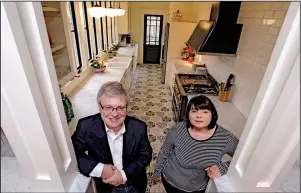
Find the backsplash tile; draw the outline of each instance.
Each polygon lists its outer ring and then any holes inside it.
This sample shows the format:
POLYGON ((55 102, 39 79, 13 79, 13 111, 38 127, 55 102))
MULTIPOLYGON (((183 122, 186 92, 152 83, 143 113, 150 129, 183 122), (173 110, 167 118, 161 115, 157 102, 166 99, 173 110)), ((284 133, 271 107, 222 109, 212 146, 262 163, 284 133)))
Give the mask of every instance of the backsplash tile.
POLYGON ((1 127, 1 157, 15 157, 15 155, 5 135, 1 127))
POLYGON ((275 44, 278 36, 290 2, 242 2, 240 11, 237 23, 243 24, 243 27, 237 53, 237 57, 200 56, 200 60, 208 64, 207 67, 210 73, 219 81, 225 81, 229 75, 229 73, 233 73, 235 76, 235 82, 232 91, 232 96, 231 101, 242 114, 247 118, 252 106, 271 56, 275 44))

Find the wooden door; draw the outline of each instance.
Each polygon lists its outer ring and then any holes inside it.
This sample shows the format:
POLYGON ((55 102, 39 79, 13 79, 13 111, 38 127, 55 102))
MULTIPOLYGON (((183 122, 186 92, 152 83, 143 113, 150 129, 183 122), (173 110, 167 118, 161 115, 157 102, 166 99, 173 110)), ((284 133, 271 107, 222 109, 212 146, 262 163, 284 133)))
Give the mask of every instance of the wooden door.
POLYGON ((161 47, 162 29, 163 19, 163 15, 144 15, 144 34, 143 55, 143 63, 161 64, 160 63, 161 47))

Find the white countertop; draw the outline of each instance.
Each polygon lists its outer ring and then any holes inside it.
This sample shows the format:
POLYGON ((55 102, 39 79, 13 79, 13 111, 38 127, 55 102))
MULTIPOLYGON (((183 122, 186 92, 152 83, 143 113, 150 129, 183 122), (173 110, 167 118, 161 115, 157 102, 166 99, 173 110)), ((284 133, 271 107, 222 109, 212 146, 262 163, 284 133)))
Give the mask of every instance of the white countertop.
POLYGON ((136 45, 138 44, 136 42, 134 46, 120 47, 119 48, 117 52, 117 56, 130 56, 130 57, 134 55, 136 45))
MULTIPOLYGON (((246 119, 240 111, 230 102, 222 102, 217 99, 217 96, 211 96, 205 95, 211 99, 215 106, 219 115, 217 123, 234 134, 236 137, 240 138, 246 122, 246 119)), ((300 166, 296 162, 293 167, 287 175, 284 181, 281 185, 277 192, 299 192, 300 190, 299 183, 300 185, 300 166)), ((208 189, 210 189, 209 186, 213 186, 213 192, 233 192, 232 187, 227 175, 224 175, 214 180, 210 180, 208 185, 208 189)), ((193 69, 193 65, 189 62, 178 59, 173 59, 171 62, 175 67, 177 73, 185 73, 190 74, 195 73, 193 69)), ((223 156, 223 161, 232 159, 227 155, 223 156)), ((188 95, 188 100, 189 100, 196 95, 188 95)), ((213 77, 218 81, 219 77, 213 77)))
POLYGON ((171 65, 172 63, 175 67, 177 73, 186 73, 191 74, 196 72, 193 70, 193 66, 190 62, 179 59, 174 59, 172 60, 171 61, 171 65))
MULTIPOLYGON (((206 95, 207 97, 211 99, 215 106, 217 110, 219 116, 218 120, 218 124, 219 124, 230 131, 234 133, 234 135, 240 138, 246 122, 246 119, 238 109, 230 102, 222 102, 217 99, 217 96, 212 96, 206 95)), ((193 66, 190 62, 181 60, 182 59, 173 59, 171 63, 174 65, 177 73, 184 73, 191 74, 195 73, 193 66)), ((194 95, 188 95, 188 100, 189 100, 194 96, 199 95, 200 94, 196 94, 194 95)))
POLYGON ((78 172, 77 175, 74 180, 73 183, 68 192, 76 192, 78 193, 82 192, 86 192, 87 188, 89 184, 92 179, 84 176, 78 172))
MULTIPOLYGON (((123 62, 125 67, 117 68, 108 68, 102 73, 96 73, 79 85, 72 93, 70 97, 71 102, 73 107, 74 114, 74 118, 72 120, 69 124, 70 134, 72 135, 76 129, 76 125, 79 119, 87 116, 95 114, 99 112, 97 103, 96 98, 100 87, 105 83, 109 81, 116 81, 120 82, 132 60, 132 59, 127 62, 123 62)), ((90 182, 91 178, 88 178, 78 173, 69 191, 70 192, 86 192, 88 186, 90 182)), ((126 56, 131 57, 134 53, 134 47, 120 47, 117 52, 123 56, 117 56, 119 57, 126 56)))
POLYGON ((112 68, 116 69, 121 68, 127 69, 130 65, 133 59, 131 58, 133 57, 127 56, 129 57, 121 56, 117 56, 113 58, 108 60, 105 64, 107 68, 108 69, 112 69, 112 68), (111 61, 115 58, 120 59, 125 61, 120 62, 113 62, 111 61), (117 63, 122 65, 114 66, 114 63, 116 64, 117 63))
MULTIPOLYGON (((16 157, 1 157, 1 192, 31 192, 31 189, 29 184, 24 173, 22 172, 21 167, 16 157)), ((68 192, 86 192, 87 186, 89 183, 91 179, 84 176, 79 173, 77 173, 77 175, 74 180, 73 183, 68 192)))
POLYGON ((26 177, 22 171, 19 162, 18 162, 16 157, 1 157, 1 192, 29 192, 31 191, 30 186, 27 181, 26 177))

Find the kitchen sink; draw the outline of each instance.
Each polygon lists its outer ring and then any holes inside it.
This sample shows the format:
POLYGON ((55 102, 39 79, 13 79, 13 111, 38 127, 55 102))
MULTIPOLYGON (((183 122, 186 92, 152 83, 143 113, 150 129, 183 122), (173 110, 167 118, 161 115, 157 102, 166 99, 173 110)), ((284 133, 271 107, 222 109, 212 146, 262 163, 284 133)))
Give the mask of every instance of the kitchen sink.
POLYGON ((115 57, 113 58, 112 58, 110 62, 112 63, 117 62, 127 63, 131 62, 131 58, 123 57, 115 57))
POLYGON ((111 62, 113 61, 107 63, 107 68, 127 68, 128 64, 129 63, 123 62, 111 62))
POLYGON ((131 53, 117 53, 116 56, 119 57, 132 57, 133 54, 131 53))

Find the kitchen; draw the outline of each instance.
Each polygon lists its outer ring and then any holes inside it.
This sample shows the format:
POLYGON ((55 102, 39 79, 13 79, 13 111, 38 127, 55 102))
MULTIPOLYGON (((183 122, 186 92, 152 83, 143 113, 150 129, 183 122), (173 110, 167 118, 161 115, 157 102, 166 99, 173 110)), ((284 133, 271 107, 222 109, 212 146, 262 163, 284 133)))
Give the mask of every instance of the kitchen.
MULTIPOLYGON (((244 27, 242 31, 240 41, 242 42, 238 47, 237 57, 220 56, 222 57, 200 55, 199 61, 206 64, 206 67, 211 76, 218 82, 226 81, 231 72, 235 77, 234 85, 231 90, 230 102, 222 102, 218 100, 216 96, 212 96, 216 99, 215 103, 223 106, 227 106, 224 111, 220 110, 220 114, 232 115, 226 109, 233 109, 238 116, 242 118, 242 122, 238 121, 237 127, 242 129, 246 119, 250 111, 258 90, 276 40, 288 6, 285 2, 280 4, 274 3, 252 3, 244 2, 241 6, 241 10, 237 23, 242 23, 244 27), (262 33, 263 37, 259 37, 258 33, 262 33), (258 19, 263 23, 258 23, 258 19)), ((173 2, 169 3, 161 2, 159 4, 152 2, 146 5, 142 2, 131 2, 129 8, 130 19, 128 21, 130 28, 131 39, 136 42, 138 69, 143 61, 143 14, 163 15, 163 22, 169 19, 168 14, 171 13, 170 17, 179 9, 183 15, 183 20, 180 22, 170 22, 171 26, 169 36, 171 39, 174 35, 178 37, 175 41, 169 41, 168 49, 171 54, 167 63, 166 78, 172 80, 173 72, 184 73, 194 70, 192 65, 188 62, 181 60, 181 53, 185 43, 191 35, 200 18, 208 21, 210 13, 208 2, 193 2, 189 3, 177 2, 173 2), (182 29, 182 26, 191 25, 190 32, 179 34, 179 30, 173 30, 173 23, 175 28, 182 29), (202 14, 189 14, 189 10, 198 8, 202 10, 202 14), (194 22, 194 27, 190 24, 194 22), (168 10, 171 6, 172 10, 168 10)), ((63 85, 62 90, 73 100, 73 97, 79 93, 89 95, 88 99, 79 105, 86 106, 90 102, 94 100, 93 93, 97 89, 95 83, 92 88, 92 82, 98 82, 97 88, 100 82, 107 80, 121 80, 126 69, 109 69, 109 65, 103 75, 90 72, 89 74, 84 70, 77 80, 77 84, 73 83, 68 86, 63 85), (83 82, 78 80, 83 78, 83 82), (86 78, 91 75, 90 79, 86 78)), ((72 101, 74 107, 75 115, 77 105, 76 101, 72 101)), ((80 116, 84 116, 93 112, 87 111, 80 116)), ((79 5, 75 2, 75 8, 79 9, 79 5)), ((166 81, 166 85, 170 87, 170 81, 166 81)), ((161 71, 160 68, 152 67, 155 70, 161 71)), ((231 123, 226 123, 228 127, 232 127, 231 123)), ((98 43, 102 39, 98 36, 98 43)), ((89 51, 84 51, 87 56, 89 51)), ((108 27, 111 23, 108 19, 108 27)), ((106 43, 109 39, 104 38, 106 43)), ((132 80, 133 87, 135 80, 132 80)), ((84 35, 80 37, 84 40, 84 35)), ((152 189, 156 189, 156 184, 152 189)), ((82 30, 79 34, 83 35, 82 30)), ((90 31, 93 32, 93 26, 90 31)), ((141 71, 149 71, 145 69, 141 71)), ((233 119, 233 123, 237 119, 233 119)), ((106 26, 105 22, 102 23, 106 26)))

